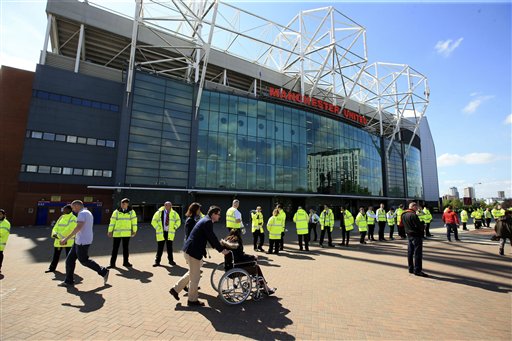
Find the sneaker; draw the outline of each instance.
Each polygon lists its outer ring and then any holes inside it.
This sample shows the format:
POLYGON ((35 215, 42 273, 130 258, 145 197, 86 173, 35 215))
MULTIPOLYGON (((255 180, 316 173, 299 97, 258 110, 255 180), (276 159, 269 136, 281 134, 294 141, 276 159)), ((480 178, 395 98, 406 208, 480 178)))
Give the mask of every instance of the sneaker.
POLYGON ((178 301, 179 301, 179 295, 174 288, 171 288, 169 291, 170 294, 178 301))
POLYGON ((106 285, 108 280, 109 275, 109 271, 107 268, 107 271, 105 275, 103 276, 104 284, 105 285, 106 285))
POLYGON ((201 301, 187 301, 187 305, 190 306, 197 306, 201 307, 205 306, 205 303, 201 301))
POLYGON ((74 284, 73 283, 69 283, 64 281, 64 282, 59 283, 58 286, 61 287, 74 287, 74 284))

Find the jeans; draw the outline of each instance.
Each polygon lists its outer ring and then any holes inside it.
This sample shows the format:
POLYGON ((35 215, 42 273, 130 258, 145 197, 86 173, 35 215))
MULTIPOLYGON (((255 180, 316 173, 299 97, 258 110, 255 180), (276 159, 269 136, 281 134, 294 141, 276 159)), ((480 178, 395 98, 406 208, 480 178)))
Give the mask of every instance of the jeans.
POLYGON ((122 240, 123 248, 123 262, 124 264, 129 263, 129 245, 130 237, 114 237, 113 240, 113 246, 110 263, 111 266, 115 266, 116 261, 118 252, 121 242, 122 240))
POLYGON ((379 241, 386 239, 384 237, 386 222, 384 221, 380 221, 378 222, 379 228, 378 233, 379 237, 379 241))
MULTIPOLYGON (((155 264, 160 264, 161 259, 163 252, 164 246, 166 246, 167 252, 167 257, 169 262, 173 262, 173 241, 169 240, 168 239, 168 231, 163 231, 163 234, 164 240, 160 241, 157 242, 157 251, 155 259, 155 264)), ((124 250, 124 244, 123 246, 123 252, 124 250)))
POLYGON ((446 224, 447 233, 446 231, 446 233, 448 242, 449 241, 451 241, 451 231, 453 231, 455 239, 458 240, 459 240, 458 236, 458 232, 457 225, 455 224, 446 224))
POLYGON ((49 270, 54 271, 57 267, 61 253, 62 249, 66 250, 65 251, 66 256, 69 254, 71 247, 54 247, 54 251, 52 261, 49 267, 49 270))
POLYGON ((96 272, 102 277, 106 275, 108 271, 105 267, 101 267, 94 261, 89 258, 88 251, 91 244, 83 245, 74 244, 66 258, 66 275, 65 282, 71 285, 74 281, 73 278, 76 265, 77 258, 83 266, 87 267, 96 272))
POLYGON ((408 239, 408 268, 410 273, 415 273, 417 274, 422 272, 422 253, 423 237, 409 236, 408 239))

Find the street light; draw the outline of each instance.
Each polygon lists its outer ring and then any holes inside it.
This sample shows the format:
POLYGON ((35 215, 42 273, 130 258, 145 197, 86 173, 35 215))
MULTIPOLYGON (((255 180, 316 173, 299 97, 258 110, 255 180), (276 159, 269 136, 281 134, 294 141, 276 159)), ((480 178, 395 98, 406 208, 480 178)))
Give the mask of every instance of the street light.
POLYGON ((476 185, 480 185, 483 183, 479 182, 478 183, 474 183, 473 185, 474 193, 475 198, 474 198, 476 202, 476 185))

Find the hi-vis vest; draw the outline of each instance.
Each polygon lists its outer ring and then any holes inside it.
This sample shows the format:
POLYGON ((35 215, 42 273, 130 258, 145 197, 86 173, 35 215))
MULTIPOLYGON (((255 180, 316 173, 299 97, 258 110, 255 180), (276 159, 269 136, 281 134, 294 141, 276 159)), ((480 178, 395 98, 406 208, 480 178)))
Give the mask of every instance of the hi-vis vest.
POLYGON ((8 238, 10 234, 10 228, 11 226, 9 222, 5 217, 0 223, 0 251, 4 251, 8 238))
POLYGON ((297 234, 299 235, 303 235, 308 233, 308 215, 306 211, 302 209, 299 209, 295 214, 293 218, 293 220, 296 224, 297 234))
POLYGON ((227 210, 226 215, 226 228, 231 229, 239 229, 241 228, 241 224, 236 222, 235 213, 237 210, 236 208, 232 207, 231 207, 227 210))
MULTIPOLYGON (((153 216, 151 224, 156 230, 156 241, 164 241, 164 227, 165 221, 163 221, 164 217, 165 206, 162 206, 153 216)), ((173 241, 175 236, 175 232, 181 225, 181 220, 179 214, 171 208, 169 212, 169 220, 168 233, 167 240, 173 241)))
POLYGON ((54 243, 54 247, 72 247, 74 243, 75 235, 70 239, 68 239, 65 245, 60 245, 60 240, 66 237, 75 229, 77 225, 77 221, 75 216, 72 212, 70 213, 61 215, 55 224, 52 230, 51 235, 55 239, 54 243))
POLYGON ((396 217, 395 213, 390 210, 387 214, 387 222, 389 227, 393 227, 395 224, 395 217, 396 217))
POLYGON ((375 218, 373 216, 376 214, 373 211, 369 210, 366 213, 367 217, 367 221, 368 225, 374 225, 375 223, 375 218))
POLYGON ((259 229, 261 233, 264 233, 263 224, 264 220, 263 215, 261 212, 257 212, 255 213, 251 213, 252 223, 252 233, 259 229))
POLYGON ((267 229, 269 232, 269 239, 276 240, 280 240, 281 238, 281 234, 283 230, 281 220, 279 217, 275 216, 271 216, 267 223, 267 229))
POLYGON ((119 237, 131 237, 133 232, 137 232, 137 218, 136 214, 134 210, 129 210, 128 212, 124 213, 116 209, 111 216, 110 223, 108 229, 108 233, 112 232, 114 238, 119 237))
POLYGON ((461 222, 468 222, 468 214, 466 210, 462 210, 460 214, 461 222))
POLYGON ((492 209, 492 211, 491 212, 495 220, 505 215, 505 210, 503 209, 497 210, 499 209, 492 209))
POLYGON ((471 213, 471 217, 475 220, 482 220, 482 213, 478 210, 476 210, 471 213))
POLYGON ((491 219, 492 217, 491 212, 487 210, 486 211, 485 209, 484 214, 485 219, 491 219))
POLYGON ((366 232, 367 230, 367 218, 366 214, 362 214, 360 211, 356 217, 355 222, 358 227, 359 232, 366 232))
POLYGON ((403 214, 404 210, 400 208, 397 208, 396 212, 397 224, 399 226, 401 222, 401 215, 403 214))
POLYGON ((376 211, 378 217, 378 221, 386 221, 386 213, 384 209, 380 208, 376 211))
POLYGON ((320 217, 321 230, 324 230, 324 227, 327 227, 331 229, 331 232, 334 225, 334 215, 331 209, 327 209, 329 210, 327 212, 325 209, 321 212, 320 217))
POLYGON ((346 231, 350 231, 354 229, 353 223, 354 225, 354 220, 353 216, 349 210, 344 210, 343 215, 344 222, 346 231))
POLYGON ((280 220, 283 231, 284 232, 286 221, 286 214, 283 209, 282 211, 281 208, 279 211, 279 215, 278 216, 280 220))
POLYGON ((429 223, 432 221, 432 215, 429 210, 425 207, 423 210, 424 215, 423 217, 423 221, 428 224, 429 223))

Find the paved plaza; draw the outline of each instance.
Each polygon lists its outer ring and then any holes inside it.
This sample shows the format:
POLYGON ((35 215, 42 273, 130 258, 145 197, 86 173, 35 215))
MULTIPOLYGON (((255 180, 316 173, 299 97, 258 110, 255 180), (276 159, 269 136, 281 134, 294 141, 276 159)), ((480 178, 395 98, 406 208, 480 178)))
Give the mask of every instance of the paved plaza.
MULTIPOLYGON (((156 246, 153 229, 144 224, 132 241, 130 262, 135 266, 131 269, 122 267, 122 254, 118 259, 118 269, 112 269, 108 283, 105 287, 101 277, 78 263, 76 270, 78 283, 73 290, 56 286, 64 279, 64 257, 60 262, 56 273, 46 273, 52 254, 52 243, 49 239, 50 227, 13 227, 6 249, 0 284, 1 288, 0 340, 75 340, 79 339, 98 340, 219 340, 223 339, 294 340, 406 340, 414 339, 459 340, 512 340, 511 306, 512 274, 510 244, 506 248, 504 257, 498 255, 498 244, 489 240, 492 233, 490 229, 461 233, 462 242, 447 243, 440 221, 435 219, 432 231, 436 236, 424 243, 424 270, 432 277, 423 278, 408 274, 406 263, 406 241, 398 240, 360 245, 357 237, 353 236, 349 247, 323 248, 313 245, 309 253, 299 251, 292 232, 287 233, 285 251, 280 255, 260 254, 262 269, 271 286, 278 287, 276 295, 256 302, 250 300, 238 306, 226 306, 208 284, 212 266, 222 261, 221 255, 213 250, 204 265, 200 298, 206 302, 206 308, 188 308, 183 291, 178 304, 167 291, 186 270, 186 263, 179 251, 183 237, 183 228, 177 234, 175 246, 175 266, 152 267, 156 246)), ((95 226, 95 239, 90 251, 91 257, 103 266, 109 263, 111 241, 106 236, 106 226, 95 226)), ((252 253, 252 236, 245 235, 246 252, 252 253)), ((225 236, 225 229, 220 225, 215 227, 218 238, 225 236)), ((335 242, 339 243, 340 229, 334 231, 335 242)))

